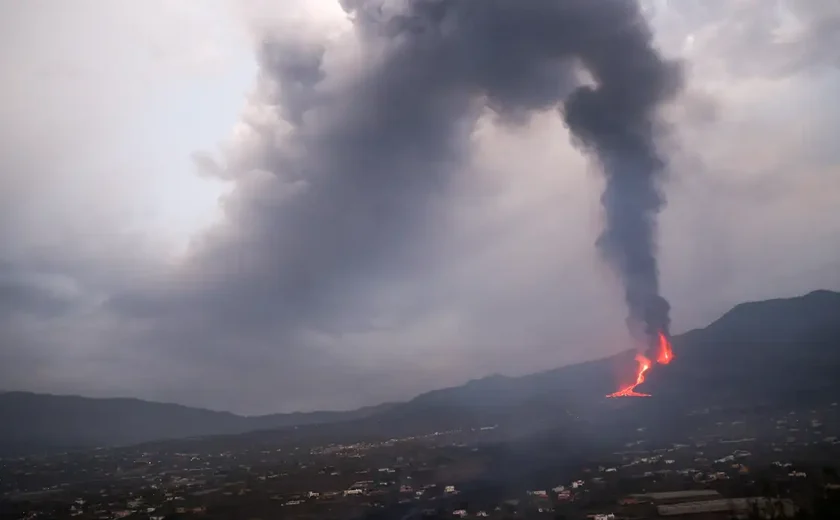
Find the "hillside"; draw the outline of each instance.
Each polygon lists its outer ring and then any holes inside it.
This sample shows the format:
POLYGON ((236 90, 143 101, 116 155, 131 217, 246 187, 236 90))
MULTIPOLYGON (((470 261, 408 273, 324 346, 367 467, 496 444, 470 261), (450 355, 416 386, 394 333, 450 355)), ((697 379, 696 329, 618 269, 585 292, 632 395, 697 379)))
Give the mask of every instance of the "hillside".
POLYGON ((75 396, 62 396, 21 392, 7 392, 0 395, 0 456, 110 445, 134 444, 158 439, 240 433, 265 429, 273 429, 360 419, 389 408, 389 404, 346 412, 323 412, 276 414, 250 417, 171 404, 144 401, 136 399, 98 399, 75 396))
MULTIPOLYGON (((803 296, 740 304, 708 326, 672 338, 676 359, 666 367, 656 366, 640 389, 655 395, 649 402, 657 407, 758 406, 793 400, 840 400, 840 328, 840 292, 816 291, 803 296)), ((604 399, 605 395, 615 390, 618 381, 632 378, 633 352, 627 351, 612 357, 519 377, 494 376, 470 382, 462 386, 429 392, 383 414, 393 417, 393 423, 423 423, 445 427, 457 422, 475 424, 504 421, 523 431, 539 430, 545 422, 557 427, 568 414, 591 416, 601 411, 627 406, 648 406, 637 399, 625 400, 604 399), (439 421, 436 410, 445 410, 449 420, 439 421)), ((382 416, 376 416, 382 425, 386 423, 382 416)))
MULTIPOLYGON (((319 412, 251 417, 131 399, 93 399, 12 392, 0 395, 0 454, 105 445, 138 443, 158 439, 271 430, 296 426, 300 429, 281 434, 310 439, 352 435, 381 436, 418 433, 450 428, 501 424, 510 435, 524 435, 575 424, 579 430, 581 418, 613 421, 647 412, 652 417, 667 417, 667 410, 720 405, 749 407, 791 401, 840 400, 840 306, 840 292, 816 291, 800 297, 739 304, 709 326, 672 338, 676 359, 666 367, 655 367, 642 389, 655 395, 650 399, 604 399, 633 371, 633 352, 520 377, 490 376, 461 386, 424 393, 406 403, 385 405, 348 412, 319 412)), ((251 434, 255 440, 274 433, 251 434)))
MULTIPOLYGON (((672 419, 696 408, 725 407, 737 412, 760 407, 840 401, 840 337, 840 293, 817 291, 804 296, 738 305, 708 327, 672 337, 676 358, 669 366, 655 368, 640 389, 654 395, 648 399, 606 399, 605 395, 615 390, 618 381, 632 377, 634 352, 627 351, 611 357, 519 377, 494 375, 459 386, 424 393, 410 401, 361 420, 282 433, 287 438, 324 442, 356 437, 388 437, 459 428, 497 425, 506 439, 544 434, 574 436, 577 442, 635 431, 636 426, 654 426, 663 433, 686 426, 672 419)), ((275 441, 279 432, 247 436, 247 442, 275 441)))
POLYGON ((650 378, 650 390, 669 394, 689 402, 736 400, 748 402, 765 402, 789 399, 837 399, 840 395, 840 317, 840 292, 816 291, 801 297, 746 303, 737 306, 706 328, 692 331, 676 338, 674 344, 678 361, 650 378))

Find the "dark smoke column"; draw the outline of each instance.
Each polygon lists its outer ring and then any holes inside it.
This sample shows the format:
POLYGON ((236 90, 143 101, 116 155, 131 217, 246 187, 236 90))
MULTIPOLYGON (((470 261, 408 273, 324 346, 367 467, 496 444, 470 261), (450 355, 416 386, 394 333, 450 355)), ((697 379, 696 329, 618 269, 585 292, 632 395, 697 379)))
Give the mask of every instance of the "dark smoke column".
MULTIPOLYGON (((366 81, 364 92, 377 97, 369 103, 353 103, 368 108, 362 121, 377 120, 369 115, 400 114, 383 118, 380 134, 389 145, 371 157, 389 157, 401 150, 423 149, 423 165, 415 171, 436 171, 428 166, 466 157, 467 149, 441 137, 455 135, 454 129, 475 124, 475 114, 469 107, 478 99, 504 117, 520 121, 537 112, 560 106, 577 145, 597 160, 608 182, 603 197, 607 226, 597 243, 604 257, 621 277, 629 310, 628 323, 637 340, 652 343, 660 332, 668 333, 669 305, 660 294, 656 256, 656 218, 665 203, 657 188, 665 166, 656 149, 658 107, 676 95, 682 85, 679 65, 663 59, 654 47, 652 35, 637 0, 340 0, 364 39, 384 58, 366 81), (578 73, 582 65, 594 81, 594 86, 581 86, 578 73), (428 130, 419 138, 415 128, 428 130), (383 111, 383 100, 391 103, 383 111)), ((418 179, 384 174, 376 179, 395 184, 394 191, 417 197, 418 190, 408 188, 418 179)), ((347 135, 368 135, 369 129, 347 128, 347 135)), ((400 156, 395 164, 410 164, 413 156, 400 156)), ((381 188, 362 191, 366 194, 389 193, 381 188)), ((395 219, 390 216, 373 220, 387 223, 395 219)))
POLYGON ((660 331, 668 335, 670 305, 660 294, 656 248, 657 216, 665 203, 658 186, 665 164, 657 153, 655 139, 657 129, 656 108, 676 94, 681 84, 680 70, 675 63, 664 61, 652 46, 650 34, 641 18, 611 33, 616 39, 614 48, 620 48, 623 52, 610 53, 581 51, 581 58, 596 82, 596 86, 585 86, 578 89, 566 100, 564 108, 566 122, 579 145, 596 156, 606 177, 606 187, 602 197, 606 220, 605 229, 596 242, 603 256, 621 278, 629 311, 628 324, 633 334, 652 348, 660 331))

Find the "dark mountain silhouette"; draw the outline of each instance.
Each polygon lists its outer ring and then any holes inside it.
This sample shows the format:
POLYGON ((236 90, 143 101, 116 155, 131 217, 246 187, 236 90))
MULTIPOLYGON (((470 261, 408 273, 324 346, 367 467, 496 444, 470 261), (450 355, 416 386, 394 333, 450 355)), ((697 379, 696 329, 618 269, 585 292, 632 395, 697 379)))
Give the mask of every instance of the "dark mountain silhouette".
POLYGON ((384 430, 393 435, 421 431, 500 424, 509 436, 518 437, 573 426, 580 436, 598 436, 599 428, 616 427, 623 421, 643 417, 663 428, 676 416, 692 408, 720 406, 746 410, 757 407, 840 401, 840 326, 840 292, 816 291, 803 296, 740 304, 709 326, 672 337, 675 359, 669 366, 654 366, 640 390, 654 394, 650 399, 606 399, 605 395, 614 391, 620 381, 631 382, 635 373, 634 351, 626 351, 611 357, 519 377, 492 376, 472 381, 462 386, 437 390, 423 394, 408 402, 361 421, 341 425, 344 432, 354 431, 370 435, 384 430))
POLYGON ((130 399, 89 399, 12 392, 0 395, 0 451, 32 452, 48 448, 67 448, 136 443, 157 439, 283 429, 248 434, 249 443, 281 435, 313 441, 350 435, 383 437, 498 424, 508 436, 523 436, 573 425, 577 433, 593 441, 604 428, 598 421, 616 421, 645 414, 652 418, 668 416, 668 409, 722 405, 744 407, 840 400, 840 313, 840 292, 816 291, 800 297, 739 304, 711 325, 672 338, 676 358, 669 366, 656 366, 641 389, 655 395, 649 399, 607 399, 603 396, 615 390, 618 382, 632 380, 634 365, 632 350, 607 358, 520 377, 494 375, 459 386, 424 393, 405 403, 384 405, 347 412, 321 412, 250 417, 130 399))
POLYGON ((673 364, 652 374, 645 389, 660 394, 665 394, 688 403, 723 400, 747 403, 822 399, 837 400, 840 395, 840 315, 840 292, 816 291, 800 297, 747 303, 737 306, 706 328, 688 332, 674 340, 676 359, 673 364))
POLYGON ((0 456, 93 447, 97 446, 134 444, 159 439, 240 433, 266 429, 275 429, 358 419, 383 411, 394 405, 390 403, 346 412, 324 411, 304 413, 275 414, 251 417, 172 404, 159 403, 127 398, 104 399, 19 392, 0 393, 0 456))
MULTIPOLYGON (((833 390, 833 398, 840 396, 840 334, 840 293, 821 290, 798 297, 739 304, 710 325, 672 338, 676 360, 668 366, 655 366, 641 389, 662 397, 672 394, 695 396, 697 401, 705 401, 719 394, 731 399, 733 395, 752 395, 759 392, 833 390)), ((618 380, 632 381, 635 367, 632 350, 612 357, 519 377, 494 376, 470 382, 463 386, 433 391, 422 395, 388 413, 396 413, 407 407, 427 407, 432 404, 456 405, 474 409, 491 406, 516 407, 533 400, 547 400, 569 404, 602 401, 604 395, 615 390, 618 380)))

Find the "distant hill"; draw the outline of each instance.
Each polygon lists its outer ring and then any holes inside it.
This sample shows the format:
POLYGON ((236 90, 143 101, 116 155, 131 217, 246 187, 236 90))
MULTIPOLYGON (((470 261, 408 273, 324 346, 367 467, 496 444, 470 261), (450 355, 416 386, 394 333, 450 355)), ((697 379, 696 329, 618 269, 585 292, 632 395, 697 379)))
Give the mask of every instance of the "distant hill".
POLYGON ((706 328, 688 332, 674 339, 676 361, 650 378, 649 391, 669 394, 686 402, 719 401, 769 402, 790 399, 796 400, 819 399, 839 400, 840 396, 840 328, 840 292, 816 291, 800 297, 739 304, 706 328))
MULTIPOLYGON (((47 448, 56 449, 136 443, 159 439, 285 429, 285 434, 307 439, 368 435, 385 436, 428 432, 452 428, 502 425, 509 435, 526 435, 575 424, 578 432, 597 437, 599 429, 581 425, 599 415, 610 420, 639 413, 662 414, 664 410, 718 405, 753 406, 787 402, 802 403, 840 399, 840 292, 816 291, 800 297, 739 304, 711 325, 672 338, 676 358, 669 366, 655 366, 642 389, 655 395, 652 399, 610 400, 603 397, 616 389, 617 381, 632 378, 633 352, 520 377, 491 376, 459 386, 423 393, 407 403, 381 405, 349 412, 321 412, 244 417, 232 414, 130 399, 94 399, 13 392, 0 395, 0 452, 35 453, 47 448)), ((276 434, 265 432, 247 436, 255 442, 276 434)))
POLYGON ((0 456, 101 446, 134 444, 159 439, 242 433, 251 431, 355 420, 383 411, 393 405, 387 404, 345 412, 323 412, 276 414, 250 417, 171 404, 152 402, 135 399, 101 399, 20 392, 0 393, 0 456))

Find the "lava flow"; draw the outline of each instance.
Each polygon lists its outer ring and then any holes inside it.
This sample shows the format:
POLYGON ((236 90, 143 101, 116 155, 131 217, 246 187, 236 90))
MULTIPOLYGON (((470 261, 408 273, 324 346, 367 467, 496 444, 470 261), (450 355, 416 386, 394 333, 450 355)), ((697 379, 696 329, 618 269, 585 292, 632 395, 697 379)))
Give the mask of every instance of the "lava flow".
POLYGON ((618 391, 608 395, 607 397, 650 397, 650 394, 646 394, 635 391, 635 388, 645 380, 645 373, 651 368, 651 363, 648 358, 641 354, 637 354, 635 358, 639 365, 635 383, 623 388, 618 391))
POLYGON ((673 359, 673 354, 670 343, 664 333, 660 332, 658 336, 658 342, 657 363, 664 365, 669 364, 673 359))
MULTIPOLYGON (((619 397, 649 397, 652 395, 638 392, 634 389, 645 381, 645 375, 652 365, 652 361, 642 354, 637 354, 635 358, 638 364, 638 368, 635 383, 627 386, 611 394, 606 396, 610 398, 619 397)), ((667 365, 675 358, 669 341, 663 332, 659 332, 658 337, 656 356, 656 361, 658 364, 667 365)))

